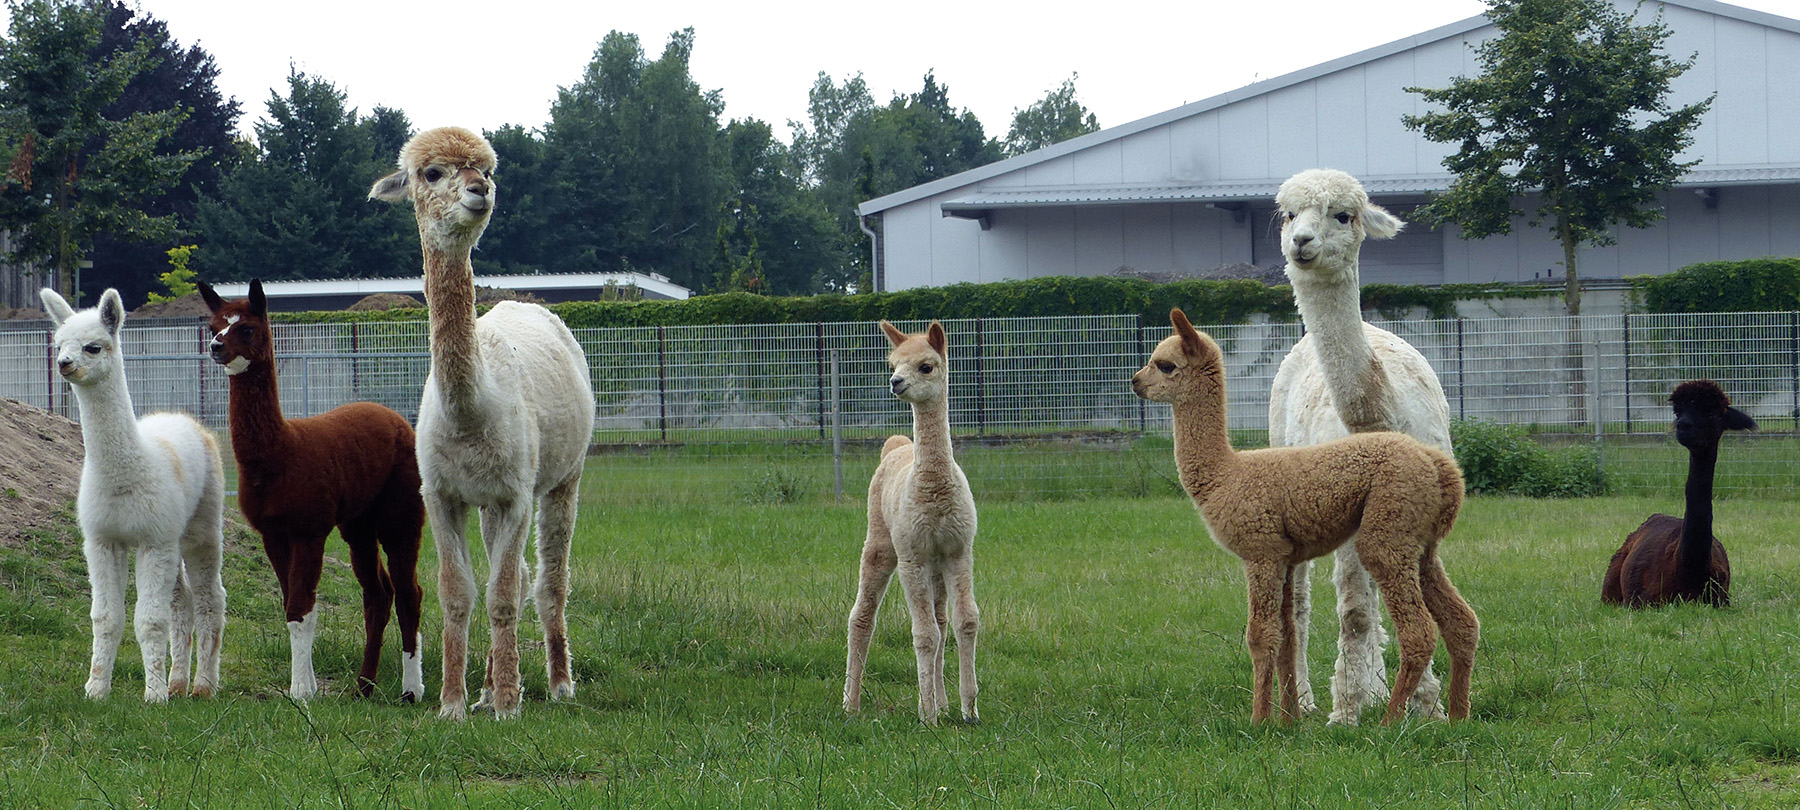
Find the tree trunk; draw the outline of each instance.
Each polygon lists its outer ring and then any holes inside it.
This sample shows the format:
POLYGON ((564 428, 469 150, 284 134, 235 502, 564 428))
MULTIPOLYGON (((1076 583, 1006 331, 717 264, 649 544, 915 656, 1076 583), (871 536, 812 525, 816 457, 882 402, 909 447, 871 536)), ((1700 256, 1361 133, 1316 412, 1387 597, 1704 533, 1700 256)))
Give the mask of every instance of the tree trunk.
POLYGON ((1587 424, 1589 420, 1585 373, 1585 353, 1579 316, 1581 300, 1576 257, 1578 241, 1574 236, 1565 216, 1558 214, 1556 234, 1563 251, 1566 283, 1565 290, 1566 321, 1565 364, 1570 395, 1569 406, 1574 423, 1587 424))
POLYGON ((1567 315, 1576 316, 1580 315, 1581 297, 1576 255, 1578 245, 1576 240, 1559 218, 1558 238, 1563 250, 1565 273, 1565 302, 1567 315))

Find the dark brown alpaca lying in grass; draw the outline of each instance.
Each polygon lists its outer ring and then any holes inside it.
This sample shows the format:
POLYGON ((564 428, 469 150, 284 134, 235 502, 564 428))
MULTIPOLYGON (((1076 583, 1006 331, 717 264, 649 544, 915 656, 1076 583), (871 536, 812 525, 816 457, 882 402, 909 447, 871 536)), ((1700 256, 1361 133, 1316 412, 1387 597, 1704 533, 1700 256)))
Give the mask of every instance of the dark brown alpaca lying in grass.
POLYGON ((1658 606, 1678 601, 1699 601, 1717 607, 1729 606, 1730 567, 1724 547, 1713 535, 1712 489, 1719 444, 1724 430, 1756 430, 1754 419, 1732 407, 1726 394, 1710 379, 1679 384, 1669 399, 1674 411, 1676 439, 1690 452, 1685 519, 1656 513, 1630 534, 1613 556, 1603 583, 1602 602, 1637 607, 1658 606))

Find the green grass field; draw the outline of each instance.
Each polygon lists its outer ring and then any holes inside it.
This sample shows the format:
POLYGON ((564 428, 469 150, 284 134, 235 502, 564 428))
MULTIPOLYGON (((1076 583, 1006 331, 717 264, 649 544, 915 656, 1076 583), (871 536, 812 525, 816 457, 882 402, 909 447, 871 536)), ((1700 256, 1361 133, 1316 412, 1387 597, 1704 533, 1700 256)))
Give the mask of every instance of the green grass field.
MULTIPOLYGON (((1065 807, 1780 808, 1800 805, 1800 557, 1791 499, 1721 501, 1716 529, 1734 559, 1734 607, 1625 612, 1598 604, 1599 578, 1623 534, 1653 511, 1680 511, 1678 499, 1631 497, 1562 501, 1472 498, 1444 550, 1449 571, 1484 621, 1472 723, 1425 722, 1337 729, 1312 716, 1292 728, 1250 726, 1242 576, 1236 561, 1206 538, 1190 504, 1178 497, 1000 500, 983 507, 976 571, 982 612, 981 726, 918 724, 909 629, 898 597, 885 603, 872 652, 863 715, 841 712, 844 630, 865 519, 859 504, 757 502, 756 492, 725 489, 708 498, 658 498, 597 457, 586 483, 570 609, 579 699, 566 705, 545 703, 541 644, 525 651, 527 702, 519 722, 440 723, 434 716, 439 671, 433 554, 426 553, 428 704, 398 705, 398 644, 390 634, 381 699, 345 697, 360 653, 360 607, 341 544, 332 540, 316 664, 330 694, 304 707, 286 700, 287 638, 272 579, 253 540, 240 546, 227 569, 230 611, 220 698, 143 706, 137 648, 125 642, 111 699, 96 704, 81 697, 88 643, 86 580, 71 532, 44 532, 0 560, 0 807, 1065 807)), ((1328 576, 1317 574, 1312 682, 1326 691, 1335 632, 1328 576)))

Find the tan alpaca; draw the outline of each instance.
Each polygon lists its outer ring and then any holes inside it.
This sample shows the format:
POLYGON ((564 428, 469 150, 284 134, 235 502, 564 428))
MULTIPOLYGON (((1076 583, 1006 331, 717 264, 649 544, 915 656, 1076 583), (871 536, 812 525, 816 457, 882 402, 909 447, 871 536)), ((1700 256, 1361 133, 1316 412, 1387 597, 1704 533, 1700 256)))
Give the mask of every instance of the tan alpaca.
POLYGON ((1362 433, 1319 445, 1238 452, 1231 448, 1225 420, 1225 385, 1221 352, 1211 338, 1196 331, 1178 308, 1170 316, 1176 334, 1162 341, 1131 383, 1138 397, 1172 404, 1176 461, 1180 478, 1216 542, 1244 560, 1249 594, 1247 641, 1254 666, 1252 721, 1270 718, 1277 669, 1282 676, 1281 718, 1289 723, 1300 715, 1294 606, 1296 565, 1334 551, 1355 535, 1358 556, 1380 588, 1399 636, 1402 657, 1383 722, 1398 721, 1428 665, 1441 629, 1452 662, 1447 714, 1454 720, 1468 717, 1470 681, 1479 634, 1479 620, 1446 576, 1435 549, 1453 525, 1464 495, 1460 471, 1448 455, 1399 432, 1362 433))
POLYGON ((888 438, 867 495, 868 531, 862 557, 858 591, 848 622, 848 648, 844 708, 850 712, 860 711, 862 677, 878 609, 891 576, 898 571, 911 616, 919 686, 919 716, 924 723, 935 726, 941 712, 948 708, 943 667, 945 626, 954 616, 959 664, 959 691, 964 722, 978 722, 975 662, 979 613, 973 594, 972 547, 977 527, 976 509, 966 477, 954 459, 949 433, 946 337, 942 326, 934 320, 924 334, 907 335, 885 320, 879 325, 893 346, 888 359, 894 370, 889 383, 896 396, 911 404, 914 417, 914 440, 898 435, 888 438))

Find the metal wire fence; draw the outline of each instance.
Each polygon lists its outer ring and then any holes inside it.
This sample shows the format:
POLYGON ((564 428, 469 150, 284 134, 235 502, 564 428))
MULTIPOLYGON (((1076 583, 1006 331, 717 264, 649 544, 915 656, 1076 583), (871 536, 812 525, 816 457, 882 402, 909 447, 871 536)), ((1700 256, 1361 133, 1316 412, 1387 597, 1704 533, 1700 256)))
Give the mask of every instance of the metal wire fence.
MULTIPOLYGON (((751 502, 859 496, 886 436, 910 430, 910 410, 888 393, 887 343, 873 323, 580 329, 598 402, 594 445, 611 497, 624 502, 723 494, 751 502)), ((1667 394, 1681 380, 1710 376, 1763 425, 1759 434, 1729 441, 1720 463, 1720 492, 1786 496, 1800 480, 1800 313, 1599 316, 1376 322, 1417 346, 1438 373, 1454 417, 1524 425, 1545 442, 1592 442, 1616 491, 1678 493, 1686 473, 1685 452, 1668 437, 1667 394)), ((1168 409, 1133 397, 1127 381, 1169 327, 1126 316, 950 320, 952 426, 963 466, 983 498, 1053 498, 1176 492, 1170 455, 1168 409)), ((421 322, 276 326, 281 402, 289 418, 318 414, 349 401, 370 399, 414 419, 429 364, 427 327, 421 322)), ((225 432, 229 392, 226 376, 204 355, 209 334, 203 324, 128 326, 124 334, 128 382, 138 411, 185 410, 225 432)), ((1218 340, 1228 363, 1229 422, 1241 447, 1266 442, 1269 389, 1280 362, 1302 333, 1298 323, 1201 326, 1218 340)), ((0 332, 0 395, 77 418, 74 400, 52 369, 48 324, 0 332)))

